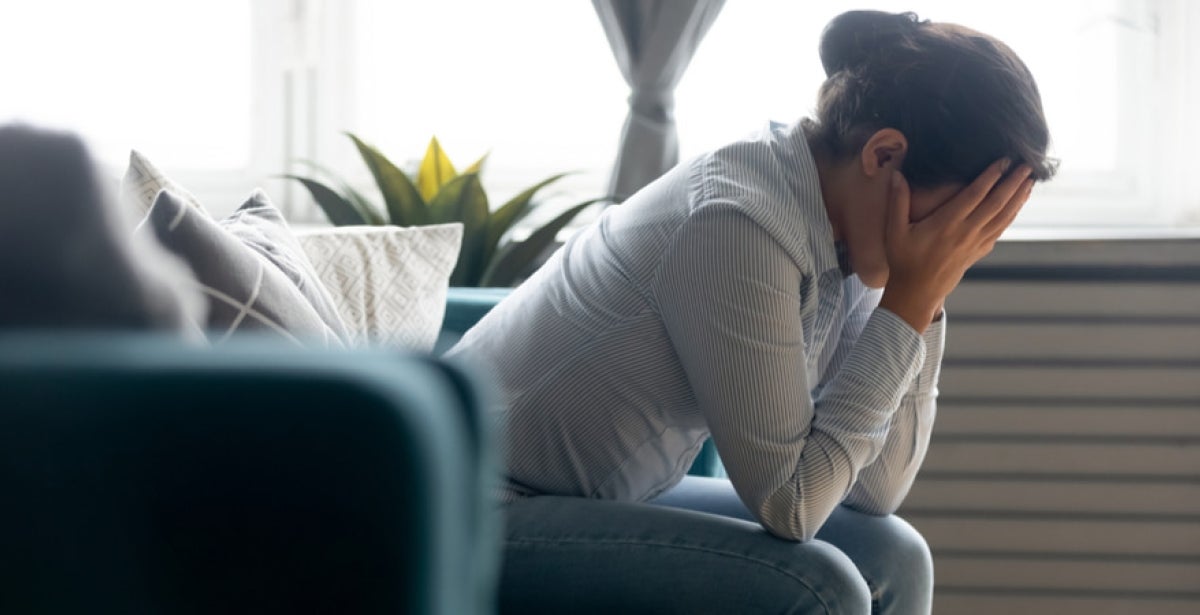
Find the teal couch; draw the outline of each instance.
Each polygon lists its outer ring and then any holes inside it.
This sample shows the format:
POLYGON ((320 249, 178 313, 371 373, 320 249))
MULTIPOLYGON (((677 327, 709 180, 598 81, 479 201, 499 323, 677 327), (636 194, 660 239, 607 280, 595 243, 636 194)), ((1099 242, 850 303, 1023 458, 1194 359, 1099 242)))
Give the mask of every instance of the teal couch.
POLYGON ((490 391, 485 377, 439 359, 378 351, 296 351, 293 346, 249 340, 201 350, 168 340, 133 334, 0 335, 0 483, 5 489, 0 512, 0 613, 362 613, 467 614, 492 612, 498 549, 498 521, 487 497, 495 464, 481 411, 490 391))

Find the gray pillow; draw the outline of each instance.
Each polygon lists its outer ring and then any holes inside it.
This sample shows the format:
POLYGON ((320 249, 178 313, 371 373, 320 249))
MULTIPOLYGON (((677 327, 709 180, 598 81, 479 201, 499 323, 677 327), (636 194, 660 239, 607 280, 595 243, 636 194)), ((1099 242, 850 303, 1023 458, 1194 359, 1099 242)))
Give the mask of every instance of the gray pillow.
POLYGON ((138 233, 151 229, 161 244, 190 264, 202 291, 208 297, 209 315, 204 326, 212 342, 219 343, 238 331, 251 331, 279 336, 301 344, 345 346, 346 331, 338 312, 280 213, 261 190, 256 190, 234 214, 218 223, 168 190, 163 190, 158 195, 138 233))
POLYGON ((188 336, 197 320, 203 319, 204 302, 190 283, 188 268, 157 246, 151 237, 129 238, 125 219, 105 190, 86 146, 76 135, 16 125, 0 127, 0 329, 103 329, 170 330, 188 336))

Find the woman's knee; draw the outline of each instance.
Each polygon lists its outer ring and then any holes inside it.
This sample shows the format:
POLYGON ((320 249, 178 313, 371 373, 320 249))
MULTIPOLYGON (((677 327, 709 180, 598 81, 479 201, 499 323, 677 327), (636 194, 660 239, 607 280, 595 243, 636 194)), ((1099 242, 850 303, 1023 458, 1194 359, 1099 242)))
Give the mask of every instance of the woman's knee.
POLYGON ((817 537, 835 545, 852 559, 871 586, 877 596, 884 593, 907 599, 915 600, 932 594, 934 572, 932 556, 928 544, 922 535, 906 521, 895 515, 875 516, 843 508, 830 518, 817 537))
POLYGON ((794 548, 804 550, 804 556, 795 558, 794 580, 792 610, 786 612, 805 613, 823 613, 829 615, 858 614, 870 612, 871 590, 852 560, 844 553, 832 545, 818 540, 797 544, 794 548))
POLYGON ((873 533, 876 537, 880 560, 891 563, 894 573, 908 572, 907 576, 921 584, 932 584, 933 570, 933 561, 929 545, 923 536, 908 522, 895 514, 882 517, 872 517, 874 524, 878 525, 878 530, 873 533))
MULTIPOLYGON (((709 612, 786 613, 824 615, 858 615, 870 612, 871 590, 851 559, 834 546, 818 540, 802 543, 790 543, 768 535, 764 532, 757 541, 751 541, 741 553, 731 552, 712 554, 713 560, 701 564, 703 553, 696 563, 707 569, 720 570, 722 578, 740 594, 727 608, 709 612)), ((705 601, 710 607, 718 604, 724 592, 716 588, 711 578, 699 592, 712 591, 719 595, 706 597, 705 601)))

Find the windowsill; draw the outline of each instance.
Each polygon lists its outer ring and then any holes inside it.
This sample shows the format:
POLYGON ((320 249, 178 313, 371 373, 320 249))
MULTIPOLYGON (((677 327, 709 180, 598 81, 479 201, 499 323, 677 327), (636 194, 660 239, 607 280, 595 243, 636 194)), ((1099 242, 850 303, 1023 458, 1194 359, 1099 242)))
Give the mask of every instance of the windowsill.
POLYGON ((1060 241, 1127 241, 1200 239, 1200 227, 1150 227, 1022 227, 1012 228, 1005 232, 1001 241, 1025 242, 1060 241))
POLYGON ((979 264, 984 267, 1057 267, 1183 268, 1194 269, 1200 268, 1200 228, 1109 228, 1097 227, 1093 228, 1015 228, 1008 231, 989 256, 979 264))
MULTIPOLYGON (((1143 227, 1139 228, 1098 227, 1078 228, 1054 227, 1023 227, 1008 230, 993 251, 980 265, 988 267, 1107 266, 1136 267, 1200 267, 1200 228, 1143 227)), ((332 227, 327 223, 299 222, 290 224, 295 230, 313 230, 332 227)), ((581 228, 568 227, 561 232, 558 239, 560 245, 581 228)), ((517 228, 517 239, 523 239, 529 230, 517 228)))

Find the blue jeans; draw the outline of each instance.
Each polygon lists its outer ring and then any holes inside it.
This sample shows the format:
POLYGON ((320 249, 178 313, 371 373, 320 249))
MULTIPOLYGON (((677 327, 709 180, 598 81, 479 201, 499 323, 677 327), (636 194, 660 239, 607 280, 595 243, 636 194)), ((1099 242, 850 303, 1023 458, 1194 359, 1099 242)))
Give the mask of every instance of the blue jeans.
POLYGON ((933 569, 928 546, 918 532, 897 516, 877 517, 838 507, 811 542, 795 543, 772 537, 755 522, 727 480, 687 476, 679 485, 647 504, 552 496, 526 498, 506 506, 506 538, 500 588, 501 613, 750 613, 923 615, 931 612, 933 569))

